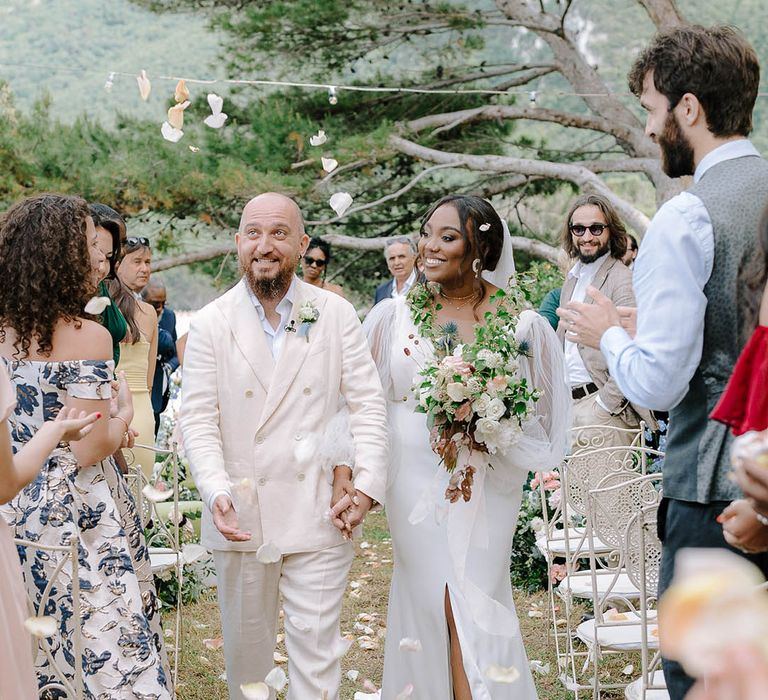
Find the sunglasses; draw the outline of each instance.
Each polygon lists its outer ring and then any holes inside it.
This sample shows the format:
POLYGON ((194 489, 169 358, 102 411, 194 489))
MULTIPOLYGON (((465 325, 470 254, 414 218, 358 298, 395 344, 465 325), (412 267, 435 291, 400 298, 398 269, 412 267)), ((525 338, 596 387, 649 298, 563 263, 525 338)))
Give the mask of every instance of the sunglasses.
POLYGON ((593 236, 598 236, 602 235, 603 231, 608 228, 608 224, 594 223, 588 226, 585 226, 581 224, 570 224, 569 229, 572 234, 578 237, 584 236, 587 231, 593 236))
POLYGON ((132 237, 134 236, 125 238, 125 248, 132 248, 145 247, 150 248, 150 240, 146 237, 132 237))
POLYGON ((314 258, 306 254, 303 258, 305 264, 309 266, 314 266, 320 268, 325 267, 326 263, 326 259, 314 258))

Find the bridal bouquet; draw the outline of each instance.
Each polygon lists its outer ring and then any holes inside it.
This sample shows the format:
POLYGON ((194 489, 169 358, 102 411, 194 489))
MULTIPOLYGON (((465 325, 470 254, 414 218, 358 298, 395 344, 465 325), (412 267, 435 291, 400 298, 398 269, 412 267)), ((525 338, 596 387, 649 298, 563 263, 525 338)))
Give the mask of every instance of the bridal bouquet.
POLYGON ((522 423, 531 413, 533 404, 539 397, 537 390, 529 386, 519 372, 519 358, 529 350, 524 343, 517 343, 514 338, 515 323, 523 302, 522 292, 517 288, 506 291, 500 290, 491 297, 497 311, 485 313, 484 325, 476 326, 474 343, 456 344, 456 329, 451 323, 430 332, 433 313, 423 300, 424 292, 416 293, 411 300, 412 316, 422 335, 431 339, 435 348, 435 360, 420 369, 422 380, 416 389, 419 403, 416 411, 427 414, 432 447, 452 477, 445 497, 453 503, 460 498, 469 501, 475 467, 469 464, 459 465, 460 459, 476 451, 489 454, 504 453, 519 440, 522 434, 522 423))

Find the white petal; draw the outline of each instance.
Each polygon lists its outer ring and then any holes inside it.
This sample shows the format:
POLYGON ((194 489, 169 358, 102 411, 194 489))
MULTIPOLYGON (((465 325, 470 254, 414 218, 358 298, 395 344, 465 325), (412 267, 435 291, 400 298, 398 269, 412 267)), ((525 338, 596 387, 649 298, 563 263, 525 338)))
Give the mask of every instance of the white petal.
POLYGON ((200 544, 194 543, 185 543, 182 548, 182 558, 185 564, 191 564, 208 555, 208 550, 200 544))
POLYGON ((173 143, 177 142, 184 136, 184 132, 173 127, 166 121, 162 124, 161 131, 163 138, 173 143))
POLYGON ((355 692, 353 700, 380 700, 381 696, 381 692, 380 690, 373 693, 364 693, 360 691, 355 692))
POLYGON ((284 688, 288 681, 287 676, 283 669, 279 667, 274 667, 267 675, 264 682, 270 687, 279 692, 284 688))
POLYGON ((162 490, 155 487, 148 483, 142 490, 143 496, 148 500, 154 502, 161 502, 167 500, 173 496, 173 491, 170 489, 162 490))
POLYGON ((357 581, 352 580, 349 584, 350 588, 354 590, 360 588, 362 584, 358 581, 357 581))
POLYGON ((223 644, 223 638, 217 638, 203 639, 203 644, 206 649, 212 650, 216 650, 222 648, 223 644))
POLYGON ((514 666, 504 667, 493 665, 486 668, 485 673, 486 677, 493 682, 510 684, 515 682, 519 678, 520 674, 518 670, 514 666))
POLYGON ((345 213, 352 203, 353 199, 349 193, 345 192, 339 192, 332 195, 329 201, 330 206, 340 218, 345 213))
POLYGON ((288 658, 278 652, 273 652, 273 659, 275 663, 286 663, 288 660, 288 658))
POLYGON ((195 153, 199 152, 200 148, 195 146, 190 145, 188 148, 190 148, 188 149, 194 153, 195 153))
POLYGON ((321 159, 323 170, 328 173, 332 172, 334 170, 338 167, 338 163, 335 159, 322 157, 321 159))
POLYGON ((422 651, 422 645, 420 640, 406 637, 400 640, 399 644, 399 648, 401 651, 418 652, 422 651))
POLYGON ((84 309, 85 313, 96 315, 100 314, 112 303, 109 297, 96 296, 91 298, 86 305, 84 309))
POLYGON ((490 224, 488 223, 484 223, 479 226, 479 230, 485 232, 483 231, 488 231, 490 228, 490 224))
POLYGON ((631 664, 628 665, 623 668, 622 673, 622 674, 626 675, 630 675, 632 674, 634 670, 634 666, 631 664))
POLYGON ((223 682, 226 682, 227 680, 226 671, 218 676, 218 679, 223 682))
POLYGON ((35 637, 50 637, 56 634, 57 628, 56 620, 50 616, 42 616, 40 617, 31 617, 26 619, 24 623, 25 628, 35 637))
POLYGON ((549 663, 543 663, 538 660, 530 660, 530 669, 533 671, 542 675, 546 675, 550 673, 551 668, 549 663))
POLYGON ((136 78, 140 93, 141 99, 147 101, 150 95, 151 89, 151 84, 148 78, 145 70, 141 70, 140 75, 136 78))
POLYGON ((395 700, 406 700, 411 697, 412 697, 414 688, 412 684, 408 683, 403 689, 396 697, 395 700))
POLYGON ((221 113, 223 105, 223 98, 218 95, 210 92, 207 96, 207 100, 213 114, 214 115, 221 113))
POLYGON ((366 549, 370 548, 371 544, 366 541, 364 541, 360 543, 360 548, 362 549, 366 549))
POLYGON ((543 616, 543 612, 539 610, 529 610, 527 615, 531 618, 542 618, 543 616))
POLYGON ((357 681, 357 679, 359 675, 359 671, 357 670, 350 670, 345 673, 347 679, 353 682, 357 681))
POLYGON ((311 146, 320 146, 324 144, 327 140, 324 130, 319 130, 317 134, 310 137, 309 141, 311 146))
POLYGON ((226 121, 228 117, 228 115, 224 113, 218 113, 207 116, 204 120, 204 123, 211 128, 217 129, 222 127, 226 121))
POLYGON ((264 682, 256 682, 258 683, 241 684, 240 688, 246 700, 269 700, 270 689, 264 682))
POLYGON ((256 558, 260 563, 268 564, 280 561, 282 554, 279 548, 273 542, 265 542, 257 549, 256 558))
POLYGON ((303 632, 308 631, 310 628, 308 624, 304 620, 297 616, 290 616, 289 621, 298 631, 303 632))

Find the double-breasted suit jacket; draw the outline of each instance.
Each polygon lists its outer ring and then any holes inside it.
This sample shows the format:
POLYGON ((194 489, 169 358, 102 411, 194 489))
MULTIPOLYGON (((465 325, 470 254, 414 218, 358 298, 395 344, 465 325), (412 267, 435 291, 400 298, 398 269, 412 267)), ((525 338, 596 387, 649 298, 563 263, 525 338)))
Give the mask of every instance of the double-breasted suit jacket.
POLYGON ((312 302, 320 317, 310 325, 306 337, 296 330, 286 333, 281 352, 275 364, 258 314, 244 280, 201 310, 192 321, 185 356, 182 391, 181 425, 185 449, 196 484, 206 505, 220 490, 232 494, 240 529, 253 533, 249 542, 230 542, 216 530, 209 508, 204 509, 201 543, 214 550, 255 551, 264 543, 274 543, 283 554, 314 551, 343 543, 340 532, 325 517, 331 501, 331 485, 312 448, 337 412, 340 395, 348 404, 350 430, 354 444, 354 486, 378 502, 383 502, 386 481, 387 447, 386 408, 379 377, 353 306, 343 298, 295 279, 296 288, 290 327, 300 329, 299 311, 305 302, 312 302))

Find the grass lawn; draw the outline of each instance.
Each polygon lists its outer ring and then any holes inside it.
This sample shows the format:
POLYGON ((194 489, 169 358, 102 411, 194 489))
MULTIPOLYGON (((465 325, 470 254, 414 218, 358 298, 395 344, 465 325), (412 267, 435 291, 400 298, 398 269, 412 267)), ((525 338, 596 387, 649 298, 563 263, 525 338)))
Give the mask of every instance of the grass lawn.
MULTIPOLYGON (((362 540, 356 543, 357 553, 349 579, 349 591, 342 615, 342 633, 354 642, 342 661, 343 674, 354 669, 360 673, 354 683, 344 675, 341 693, 342 700, 352 700, 356 691, 365 691, 364 682, 367 678, 378 688, 381 683, 387 600, 392 564, 392 550, 385 517, 382 513, 374 513, 367 518, 362 540)), ((227 698, 226 684, 221 678, 224 671, 223 650, 216 647, 221 635, 215 591, 184 610, 184 630, 178 692, 178 698, 185 700, 215 700, 227 698)), ((547 611, 546 591, 530 595, 517 591, 515 598, 524 639, 529 659, 550 663, 551 671, 548 675, 535 674, 540 700, 562 700, 573 695, 566 692, 558 679, 550 623, 547 617, 531 617, 527 614, 538 606, 547 611)), ((640 668, 637 659, 622 655, 611 658, 602 676, 618 681, 622 677, 622 670, 629 662, 640 668)), ((277 653, 284 658, 286 651, 280 633, 277 653)), ((285 660, 279 662, 287 672, 285 660)), ((419 697, 413 700, 433 700, 419 697)), ((623 697, 623 693, 617 693, 615 697, 623 697)))

